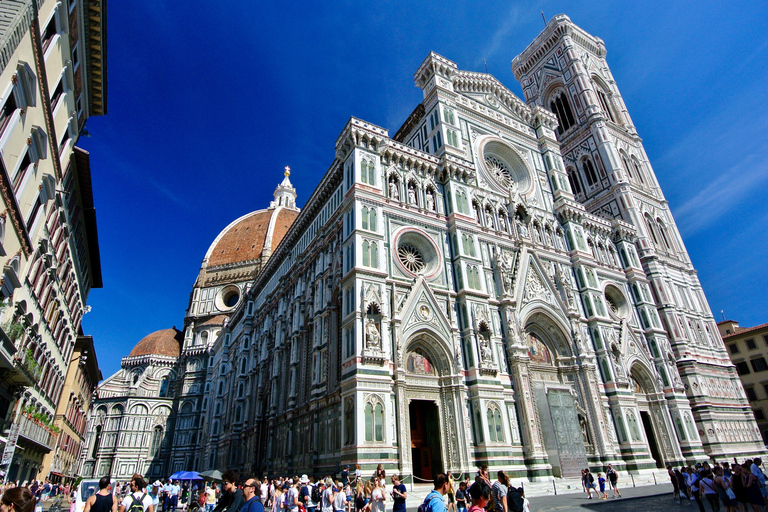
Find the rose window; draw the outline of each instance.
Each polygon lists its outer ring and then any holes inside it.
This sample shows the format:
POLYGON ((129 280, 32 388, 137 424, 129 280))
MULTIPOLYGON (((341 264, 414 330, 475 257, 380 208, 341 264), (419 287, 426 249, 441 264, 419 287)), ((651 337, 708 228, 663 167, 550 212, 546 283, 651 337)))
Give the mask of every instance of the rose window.
POLYGON ((487 155, 485 158, 485 163, 487 168, 496 178, 500 182, 507 187, 511 186, 512 181, 509 169, 504 162, 492 155, 487 155))
POLYGON ((420 250, 410 243, 402 243, 398 249, 398 256, 400 261, 406 269, 413 273, 417 273, 425 268, 425 260, 420 250))

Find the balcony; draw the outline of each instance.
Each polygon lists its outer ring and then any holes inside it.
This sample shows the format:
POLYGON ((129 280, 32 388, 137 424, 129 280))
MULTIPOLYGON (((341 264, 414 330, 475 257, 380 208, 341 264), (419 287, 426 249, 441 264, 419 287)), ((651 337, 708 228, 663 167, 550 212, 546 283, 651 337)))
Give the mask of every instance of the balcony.
POLYGON ((19 423, 20 427, 19 434, 19 444, 26 445, 38 450, 51 451, 52 447, 55 442, 55 438, 48 428, 41 423, 34 420, 25 413, 20 416, 19 423))

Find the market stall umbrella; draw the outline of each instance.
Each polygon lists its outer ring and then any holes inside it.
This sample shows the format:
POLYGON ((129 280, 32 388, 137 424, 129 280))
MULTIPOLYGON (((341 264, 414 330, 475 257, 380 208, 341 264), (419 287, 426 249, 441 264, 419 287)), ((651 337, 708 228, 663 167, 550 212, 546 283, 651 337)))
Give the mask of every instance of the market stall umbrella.
POLYGON ((192 471, 179 471, 170 476, 169 479, 174 480, 203 480, 203 478, 198 472, 192 471))
POLYGON ((201 473, 200 472, 200 476, 207 480, 218 482, 222 482, 222 473, 218 470, 209 470, 201 473))

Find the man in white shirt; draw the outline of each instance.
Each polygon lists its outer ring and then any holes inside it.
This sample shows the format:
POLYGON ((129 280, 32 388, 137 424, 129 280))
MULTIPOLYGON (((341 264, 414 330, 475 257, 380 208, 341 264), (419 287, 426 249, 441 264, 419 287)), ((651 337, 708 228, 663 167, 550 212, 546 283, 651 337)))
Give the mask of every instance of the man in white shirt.
POLYGON ((146 483, 142 476, 138 474, 134 474, 130 482, 130 487, 132 492, 125 497, 119 507, 119 512, 154 512, 154 509, 151 496, 146 491, 146 483))
POLYGON ((178 504, 178 500, 180 491, 180 487, 177 482, 171 481, 170 490, 170 503, 168 508, 174 512, 175 512, 176 508, 178 504))

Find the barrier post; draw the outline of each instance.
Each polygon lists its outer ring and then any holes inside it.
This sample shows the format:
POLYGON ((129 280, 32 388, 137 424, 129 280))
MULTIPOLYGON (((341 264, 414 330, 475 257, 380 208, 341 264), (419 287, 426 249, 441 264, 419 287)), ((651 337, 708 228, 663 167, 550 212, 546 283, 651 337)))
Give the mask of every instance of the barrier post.
POLYGON ((633 487, 636 487, 633 475, 630 475, 632 479, 633 487))
POLYGON ((556 484, 554 479, 551 481, 553 482, 554 494, 555 495, 557 495, 556 484))

